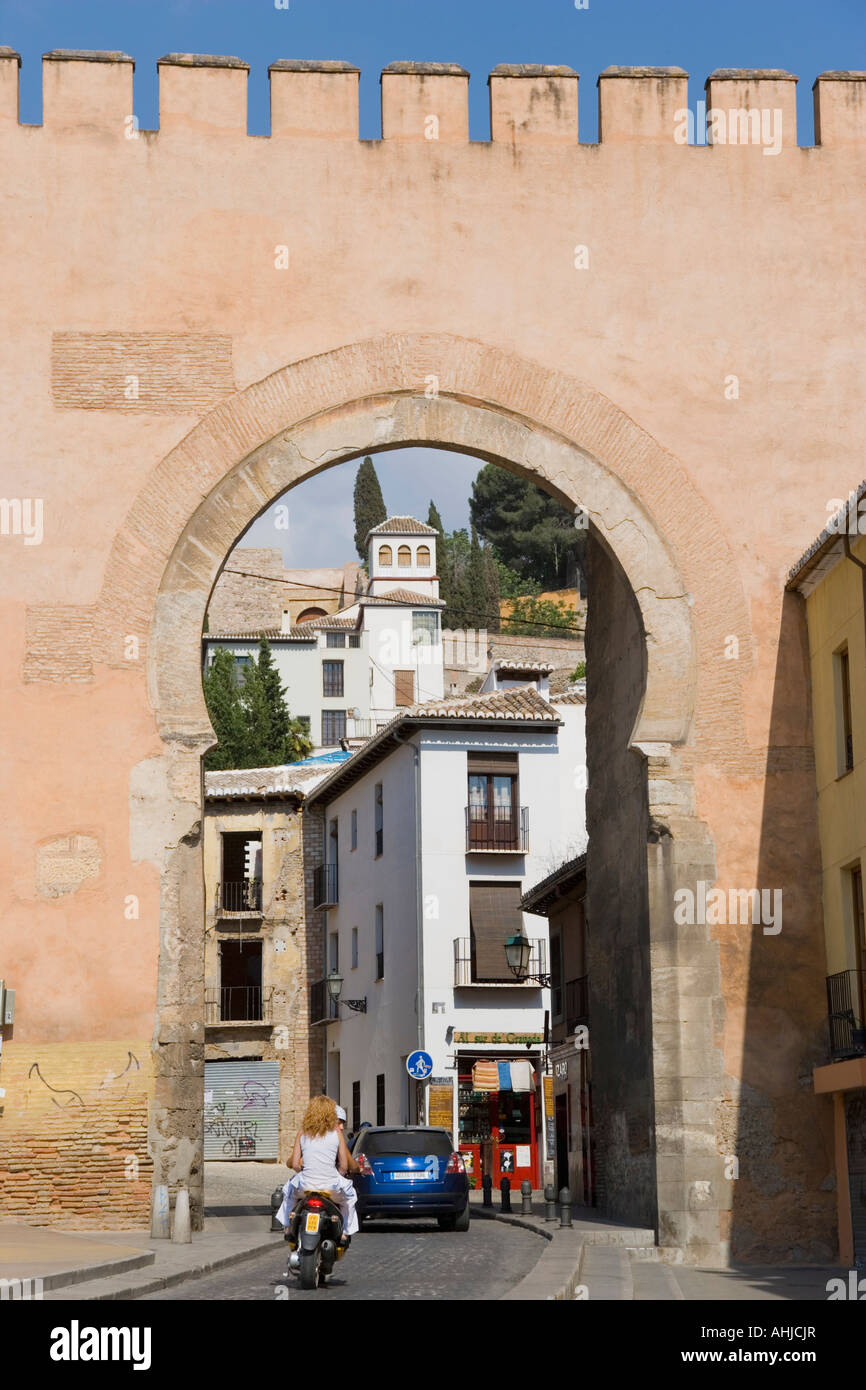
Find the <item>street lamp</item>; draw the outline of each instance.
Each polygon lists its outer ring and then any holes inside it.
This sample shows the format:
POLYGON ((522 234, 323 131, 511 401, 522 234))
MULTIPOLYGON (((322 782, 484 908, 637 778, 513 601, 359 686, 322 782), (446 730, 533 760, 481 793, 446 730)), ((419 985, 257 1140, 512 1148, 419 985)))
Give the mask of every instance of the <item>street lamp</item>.
POLYGON ((343 977, 336 971, 332 971, 328 976, 326 981, 330 998, 336 1006, 341 1002, 355 1012, 366 1013, 367 1009, 366 997, 359 999, 340 999, 343 983, 343 977))
POLYGON ((516 933, 507 939, 505 943, 505 951, 507 963, 510 971, 521 984, 530 979, 544 988, 549 988, 551 981, 549 974, 535 973, 529 973, 529 967, 532 948, 529 939, 521 933, 516 933))

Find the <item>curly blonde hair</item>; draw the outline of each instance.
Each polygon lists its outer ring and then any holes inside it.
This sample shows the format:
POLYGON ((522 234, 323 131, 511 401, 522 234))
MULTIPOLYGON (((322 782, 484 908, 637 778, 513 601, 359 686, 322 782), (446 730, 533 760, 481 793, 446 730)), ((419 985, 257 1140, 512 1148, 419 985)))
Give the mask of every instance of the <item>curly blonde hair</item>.
POLYGON ((301 1128, 302 1132, 312 1137, 319 1137, 329 1133, 337 1128, 337 1109, 335 1101, 326 1095, 318 1095, 311 1099, 304 1114, 301 1128))

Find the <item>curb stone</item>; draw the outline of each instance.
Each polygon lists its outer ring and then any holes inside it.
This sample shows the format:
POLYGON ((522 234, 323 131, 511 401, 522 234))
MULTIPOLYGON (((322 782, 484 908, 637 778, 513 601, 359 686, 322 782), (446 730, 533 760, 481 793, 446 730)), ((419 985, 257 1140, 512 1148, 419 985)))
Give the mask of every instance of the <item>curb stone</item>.
MULTIPOLYGON (((267 1238, 258 1239, 255 1244, 241 1247, 230 1252, 209 1256, 188 1267, 159 1274, 142 1274, 139 1280, 118 1287, 116 1278, 98 1279, 79 1286, 78 1298, 84 1301, 133 1300, 206 1275, 253 1257, 270 1249, 275 1249, 282 1236, 277 1233, 269 1233, 267 1238)), ((69 1300, 69 1288, 49 1293, 44 1301, 69 1300)))
POLYGON ((573 1230, 556 1227, 546 1231, 535 1221, 516 1215, 504 1215, 492 1209, 473 1206, 472 1216, 514 1225, 531 1231, 547 1243, 539 1259, 529 1274, 503 1296, 499 1301, 573 1301, 578 1282, 584 1243, 573 1230))

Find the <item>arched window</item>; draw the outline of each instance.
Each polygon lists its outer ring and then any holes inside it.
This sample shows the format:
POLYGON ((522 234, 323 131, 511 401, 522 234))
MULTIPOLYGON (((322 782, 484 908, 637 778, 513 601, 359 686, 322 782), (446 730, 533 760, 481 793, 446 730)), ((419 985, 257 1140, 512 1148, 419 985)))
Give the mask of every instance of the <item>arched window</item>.
POLYGON ((388 545, 382 545, 379 550, 379 565, 385 567, 391 567, 393 562, 392 548, 388 545))
POLYGON ((431 559, 431 553, 428 545, 419 545, 417 552, 417 567, 430 567, 431 559))
POLYGON ((412 562, 411 551, 409 545, 401 545, 398 549, 398 567, 411 567, 412 562))
POLYGON ((296 624, 300 624, 317 619, 322 618, 326 616, 325 610, 317 607, 310 607, 302 611, 298 616, 296 620, 296 624))

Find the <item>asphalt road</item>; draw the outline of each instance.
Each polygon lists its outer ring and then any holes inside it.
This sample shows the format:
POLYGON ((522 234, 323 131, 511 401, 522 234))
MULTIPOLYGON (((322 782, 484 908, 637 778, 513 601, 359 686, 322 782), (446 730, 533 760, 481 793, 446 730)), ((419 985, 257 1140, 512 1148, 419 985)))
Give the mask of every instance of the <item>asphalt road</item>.
POLYGON ((302 1292, 296 1277, 285 1274, 289 1246, 282 1241, 278 1249, 241 1262, 236 1266, 152 1295, 139 1301, 227 1300, 232 1301, 315 1301, 427 1299, 496 1300, 528 1274, 543 1252, 545 1241, 526 1229, 475 1217, 466 1233, 440 1231, 435 1222, 380 1222, 365 1225, 323 1289, 302 1292))

